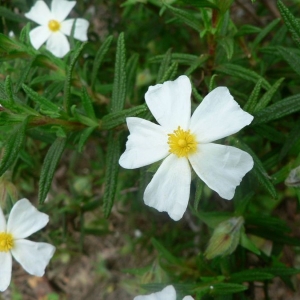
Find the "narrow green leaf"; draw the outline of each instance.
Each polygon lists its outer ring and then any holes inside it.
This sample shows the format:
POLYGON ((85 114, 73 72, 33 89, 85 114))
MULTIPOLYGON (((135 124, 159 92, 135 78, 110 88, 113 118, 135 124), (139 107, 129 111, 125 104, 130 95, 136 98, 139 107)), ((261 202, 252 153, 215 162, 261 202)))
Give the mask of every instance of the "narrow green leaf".
POLYGON ((126 67, 127 81, 127 85, 126 89, 127 93, 127 97, 130 98, 133 94, 134 89, 136 80, 138 63, 139 59, 139 54, 136 53, 132 55, 127 62, 126 67))
POLYGON ((86 143, 88 139, 92 133, 97 127, 97 126, 93 127, 89 127, 83 130, 80 136, 80 137, 77 148, 80 153, 82 152, 83 148, 86 143))
POLYGON ((283 19, 286 25, 292 36, 292 38, 299 48, 300 46, 300 26, 298 21, 289 10, 282 2, 283 1, 278 0, 277 3, 278 8, 283 19))
POLYGON ((290 66, 299 76, 300 74, 300 67, 299 56, 294 49, 277 46, 276 49, 282 57, 290 66))
POLYGON ((267 107, 254 114, 254 119, 252 123, 251 122, 251 126, 269 122, 283 117, 290 114, 297 112, 300 110, 300 94, 297 94, 286 98, 267 107))
POLYGON ((289 151, 296 143, 300 138, 300 121, 297 125, 296 123, 295 126, 289 134, 285 142, 282 147, 281 151, 280 152, 279 160, 281 160, 287 155, 289 151))
POLYGON ((254 166, 252 172, 261 184, 270 194, 273 198, 277 198, 277 193, 262 163, 255 153, 251 150, 249 146, 239 140, 235 139, 236 141, 236 146, 241 148, 245 151, 249 153, 252 157, 254 161, 254 166))
POLYGON ((126 52, 125 46, 124 33, 121 33, 119 36, 117 45, 117 49, 115 67, 115 74, 114 79, 112 96, 111 103, 111 111, 113 112, 117 112, 123 109, 126 97, 126 61, 125 50, 126 52))
POLYGON ((210 293, 214 295, 223 295, 236 293, 244 291, 248 289, 249 288, 241 284, 229 283, 216 283, 218 284, 213 284, 210 289, 211 289, 210 293))
POLYGON ((262 271, 270 273, 274 275, 275 276, 289 276, 293 275, 298 274, 300 273, 300 269, 290 268, 282 266, 275 266, 273 267, 267 267, 263 269, 262 270, 262 271))
POLYGON ((180 264, 180 260, 168 251, 159 241, 154 238, 151 238, 151 241, 153 245, 160 255, 164 258, 169 262, 175 264, 173 265, 178 265, 179 262, 180 264))
POLYGON ((230 277, 230 281, 237 282, 237 283, 241 282, 258 281, 270 280, 274 278, 274 275, 270 273, 265 272, 264 269, 250 269, 252 270, 247 270, 231 274, 230 277))
POLYGON ((186 3, 186 4, 201 8, 207 7, 209 8, 213 8, 218 10, 218 6, 211 2, 207 0, 184 0, 182 1, 186 3))
POLYGON ((64 108, 67 113, 70 114, 71 105, 70 102, 70 96, 71 82, 73 70, 76 63, 86 43, 81 43, 75 50, 73 56, 72 55, 70 66, 68 67, 67 74, 64 87, 64 108))
POLYGON ((120 111, 121 112, 112 113, 105 115, 102 120, 101 128, 106 130, 115 128, 116 127, 120 125, 125 123, 127 117, 134 117, 139 116, 143 114, 148 111, 148 107, 144 104, 132 108, 120 111))
POLYGON ((199 32, 202 26, 200 22, 193 14, 193 12, 175 8, 169 5, 166 5, 167 8, 170 9, 175 16, 187 25, 199 32))
POLYGON ((279 24, 280 20, 281 19, 275 19, 272 21, 264 27, 261 31, 257 36, 253 42, 252 46, 253 48, 256 47, 261 44, 261 42, 269 33, 273 31, 275 27, 279 24))
POLYGON ((6 78, 5 83, 5 91, 8 98, 10 104, 14 104, 15 101, 14 100, 12 87, 12 83, 9 74, 6 78))
POLYGON ((63 90, 64 86, 64 82, 60 81, 55 81, 52 83, 45 89, 44 94, 47 99, 51 101, 52 100, 63 90))
POLYGON ((252 82, 257 83, 258 79, 262 81, 262 87, 266 89, 267 90, 271 87, 269 83, 261 76, 255 72, 251 70, 238 65, 231 64, 227 63, 220 66, 215 69, 220 72, 231 76, 252 82))
MULTIPOLYGON (((171 56, 172 62, 176 61, 177 62, 180 64, 187 65, 192 65, 199 57, 195 55, 182 53, 172 53, 171 56)), ((158 55, 149 59, 149 62, 152 63, 161 63, 165 55, 158 55)))
POLYGON ((196 189, 194 203, 194 208, 197 212, 199 204, 199 203, 201 199, 203 191, 205 185, 203 181, 199 178, 197 177, 195 184, 196 182, 196 189))
POLYGON ((251 25, 245 24, 247 25, 243 25, 239 28, 237 32, 234 36, 234 37, 238 37, 246 35, 248 35, 261 32, 261 29, 258 27, 251 25))
POLYGON ((30 60, 25 66, 21 72, 18 80, 15 85, 14 92, 17 93, 20 89, 22 85, 25 81, 32 67, 32 60, 30 60))
POLYGON ((87 116, 92 119, 97 119, 94 110, 93 103, 87 92, 87 91, 85 87, 83 87, 81 91, 81 94, 82 104, 87 116))
POLYGON ((98 71, 102 63, 105 56, 108 51, 110 46, 113 39, 113 36, 108 36, 102 44, 100 48, 98 50, 95 57, 93 64, 93 66, 91 78, 91 84, 92 90, 94 87, 96 82, 98 71))
POLYGON ((23 15, 14 13, 14 12, 7 8, 3 6, 0 6, 0 16, 3 17, 8 20, 20 23, 24 23, 28 22, 28 18, 27 20, 23 15))
POLYGON ((226 37, 221 39, 220 39, 219 43, 224 49, 226 53, 227 59, 230 61, 234 53, 234 39, 231 37, 226 37))
POLYGON ((281 144, 285 141, 285 137, 283 133, 279 131, 275 128, 271 126, 264 124, 260 125, 258 125, 253 128, 255 131, 256 132, 260 135, 275 143, 277 143, 281 144))
POLYGON ((46 98, 40 95, 29 87, 27 85, 23 84, 22 87, 25 92, 29 98, 30 98, 37 103, 39 103, 43 109, 50 111, 54 113, 58 116, 60 115, 60 110, 58 106, 50 101, 46 98))
POLYGON ((245 233, 246 232, 242 232, 241 234, 240 245, 246 249, 256 254, 256 255, 260 255, 261 253, 259 249, 257 247, 248 237, 245 233))
POLYGON ((195 61, 191 63, 190 67, 183 73, 188 76, 190 75, 207 61, 209 57, 209 55, 204 54, 200 56, 195 60, 195 61))
POLYGON ((248 100, 243 108, 243 109, 251 114, 252 113, 253 113, 257 104, 259 95, 261 88, 262 83, 262 79, 259 79, 256 84, 248 100))
POLYGON ((172 64, 167 70, 163 77, 162 82, 163 82, 174 79, 176 75, 178 67, 178 63, 177 62, 173 62, 172 64))
POLYGON ((43 203, 45 200, 50 189, 53 177, 54 177, 55 171, 58 164, 65 148, 66 146, 66 138, 62 138, 58 137, 50 147, 47 153, 43 163, 39 182, 39 190, 38 195, 39 203, 43 203))
POLYGON ((156 83, 162 83, 164 82, 163 78, 169 67, 171 62, 171 53, 172 49, 169 49, 165 54, 161 62, 159 70, 157 76, 156 83))
POLYGON ((280 78, 280 79, 276 81, 274 85, 266 92, 257 104, 255 108, 254 112, 259 111, 266 107, 272 99, 275 94, 277 91, 279 87, 284 80, 284 78, 280 78))
POLYGON ((120 140, 119 135, 109 131, 108 142, 106 157, 106 169, 104 182, 105 184, 105 189, 103 199, 103 204, 104 214, 107 218, 109 216, 113 205, 117 186, 117 182, 119 169, 119 165, 118 161, 121 153, 120 140))
POLYGON ((11 132, 8 137, 5 143, 4 147, 4 151, 2 159, 0 163, 0 176, 2 176, 7 169, 14 163, 18 156, 24 141, 25 137, 26 130, 28 122, 28 118, 25 118, 23 122, 15 127, 11 132))
POLYGON ((31 28, 30 23, 27 23, 23 28, 20 33, 20 39, 19 37, 20 41, 24 44, 28 44, 27 45, 30 43, 30 39, 29 35, 30 29, 31 28))

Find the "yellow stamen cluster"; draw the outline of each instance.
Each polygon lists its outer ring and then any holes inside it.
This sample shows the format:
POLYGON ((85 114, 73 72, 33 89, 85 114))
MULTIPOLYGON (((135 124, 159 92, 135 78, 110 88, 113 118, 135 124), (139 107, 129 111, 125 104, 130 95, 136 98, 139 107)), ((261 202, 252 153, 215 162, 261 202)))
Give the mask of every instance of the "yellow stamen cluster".
POLYGON ((53 32, 59 31, 59 30, 61 26, 59 22, 55 20, 50 20, 48 23, 48 25, 49 29, 53 32))
POLYGON ((180 126, 171 134, 168 134, 169 138, 168 137, 169 151, 170 152, 180 157, 186 157, 191 154, 197 151, 197 143, 196 138, 192 133, 191 135, 190 130, 186 131, 182 130, 180 126))
POLYGON ((0 232, 0 252, 7 252, 11 249, 13 248, 14 244, 13 236, 11 234, 3 232, 0 232))

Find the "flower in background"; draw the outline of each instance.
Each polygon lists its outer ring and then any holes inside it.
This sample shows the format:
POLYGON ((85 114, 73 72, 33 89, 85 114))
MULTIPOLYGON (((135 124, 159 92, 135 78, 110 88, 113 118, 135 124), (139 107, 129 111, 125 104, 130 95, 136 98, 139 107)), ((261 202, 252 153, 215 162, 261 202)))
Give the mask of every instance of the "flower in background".
POLYGON ((236 186, 240 184, 242 178, 253 166, 253 158, 247 153, 234 147, 211 143, 212 142, 237 132, 253 121, 253 116, 242 110, 238 104, 233 98, 226 87, 219 87, 210 92, 203 100, 191 116, 191 84, 188 76, 181 76, 176 80, 150 86, 145 95, 146 102, 155 119, 161 126, 140 118, 132 117, 126 119, 130 133, 126 146, 126 150, 120 158, 119 162, 122 167, 129 169, 139 168, 164 159, 153 178, 147 187, 144 194, 144 203, 160 211, 166 211, 172 219, 179 220, 183 215, 187 207, 190 191, 192 167, 196 173, 208 186, 222 197, 229 200, 233 198, 236 186))
POLYGON ((0 209, 0 264, 1 268, 0 275, 0 291, 6 290, 9 285, 11 280, 12 264, 12 256, 16 259, 29 274, 37 276, 43 276, 46 267, 55 252, 55 247, 47 243, 34 242, 24 239, 44 227, 48 223, 49 219, 48 215, 40 212, 26 199, 21 199, 14 205, 9 216, 7 224, 1 208, 0 209))
MULTIPOLYGON (((38 0, 28 13, 24 15, 29 19, 41 25, 30 31, 30 39, 32 44, 35 49, 39 49, 46 41, 46 48, 56 56, 58 57, 62 57, 70 51, 70 45, 66 37, 71 35, 71 32, 75 19, 71 19, 65 20, 67 16, 76 4, 76 1, 53 0, 51 4, 51 11, 44 1, 38 0)), ((79 18, 76 21, 74 31, 74 38, 83 41, 87 41, 87 31, 89 24, 87 20, 79 18)))
MULTIPOLYGON (((168 285, 170 286, 165 287, 162 291, 148 295, 140 296, 135 297, 134 300, 176 300, 176 292, 173 286, 172 285, 168 285)), ((190 296, 186 296, 181 300, 193 300, 195 299, 190 296)))

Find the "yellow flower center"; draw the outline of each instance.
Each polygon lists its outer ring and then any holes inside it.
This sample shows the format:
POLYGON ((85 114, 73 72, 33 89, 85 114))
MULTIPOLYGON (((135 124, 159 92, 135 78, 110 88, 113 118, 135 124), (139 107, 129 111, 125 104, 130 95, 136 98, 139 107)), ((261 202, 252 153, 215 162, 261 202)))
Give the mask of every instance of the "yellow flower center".
POLYGON ((0 232, 0 252, 8 252, 9 250, 13 248, 14 244, 13 236, 10 233, 0 232))
POLYGON ((175 131, 171 134, 168 134, 169 138, 168 137, 169 151, 170 152, 180 157, 186 157, 191 154, 197 151, 197 143, 196 138, 192 133, 191 135, 190 130, 186 131, 182 130, 180 126, 179 126, 177 130, 173 130, 175 131))
POLYGON ((51 31, 55 32, 59 30, 61 26, 59 22, 55 20, 51 20, 48 22, 48 26, 51 31))

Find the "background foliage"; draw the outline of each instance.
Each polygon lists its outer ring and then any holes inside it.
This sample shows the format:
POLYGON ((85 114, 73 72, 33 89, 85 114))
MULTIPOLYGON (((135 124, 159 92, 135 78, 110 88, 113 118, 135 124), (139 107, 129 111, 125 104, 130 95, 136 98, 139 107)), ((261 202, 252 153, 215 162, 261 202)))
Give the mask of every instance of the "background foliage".
MULTIPOLYGON (((56 58, 44 48, 36 50, 31 46, 28 34, 33 25, 22 15, 30 9, 34 1, 1 1, 0 44, 0 130, 1 161, 0 166, 1 204, 8 212, 14 201, 23 197, 39 202, 39 207, 50 215, 50 225, 40 238, 57 246, 57 252, 48 273, 51 290, 48 299, 68 299, 68 291, 55 279, 60 265, 95 253, 92 242, 96 240, 97 258, 94 267, 98 275, 95 285, 109 277, 109 261, 98 245, 119 234, 126 240, 114 250, 134 260, 122 266, 122 272, 127 276, 120 284, 123 290, 122 299, 131 299, 138 294, 159 290, 171 282, 181 296, 191 294, 197 299, 277 299, 272 289, 278 277, 285 283, 285 299, 290 295, 297 295, 299 266, 299 175, 293 175, 284 183, 291 170, 300 165, 300 78, 300 46, 299 1, 168 0, 78 1, 72 16, 84 17, 90 21, 89 42, 82 44, 71 38, 72 51, 63 59, 56 58), (174 222, 166 216, 145 206, 142 200, 143 192, 156 167, 144 168, 140 170, 124 170, 118 167, 118 159, 123 151, 127 135, 125 118, 131 115, 153 120, 144 101, 144 95, 149 85, 174 79, 183 74, 189 75, 193 84, 192 99, 194 109, 205 95, 216 86, 226 85, 241 107, 255 117, 253 123, 239 133, 220 142, 238 147, 251 154, 255 162, 254 168, 243 180, 231 202, 221 199, 198 179, 194 177, 188 212, 180 222, 174 222)), ((108 299, 120 286, 108 284, 102 291, 101 297, 108 299)), ((12 297, 18 297, 20 288, 16 280, 12 297)))

